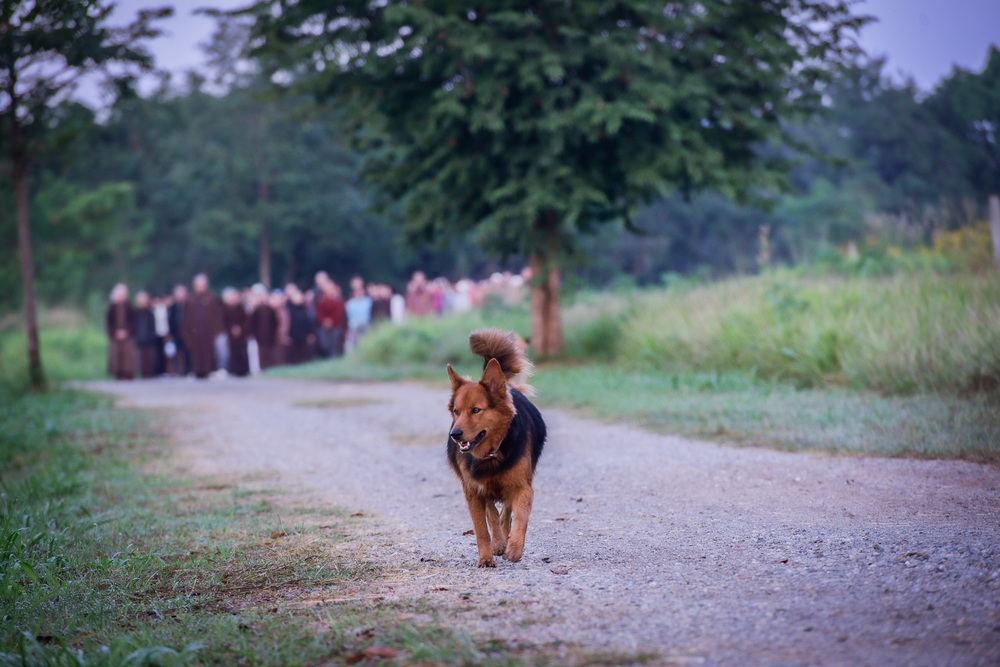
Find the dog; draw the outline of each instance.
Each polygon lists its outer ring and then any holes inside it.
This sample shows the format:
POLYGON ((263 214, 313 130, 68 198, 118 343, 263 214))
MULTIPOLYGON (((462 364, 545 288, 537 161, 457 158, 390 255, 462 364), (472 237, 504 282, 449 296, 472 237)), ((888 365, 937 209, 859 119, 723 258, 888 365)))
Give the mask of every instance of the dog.
POLYGON ((522 557, 528 521, 533 502, 532 482, 536 466, 546 439, 546 427, 539 410, 526 398, 534 392, 525 384, 534 367, 525 354, 523 341, 516 333, 495 329, 480 329, 470 335, 470 350, 485 360, 482 376, 479 382, 459 376, 449 364, 447 369, 451 384, 451 396, 448 407, 453 419, 446 447, 449 463, 461 482, 472 520, 478 549, 478 568, 495 567, 494 556, 503 556, 507 561, 518 562, 522 557))

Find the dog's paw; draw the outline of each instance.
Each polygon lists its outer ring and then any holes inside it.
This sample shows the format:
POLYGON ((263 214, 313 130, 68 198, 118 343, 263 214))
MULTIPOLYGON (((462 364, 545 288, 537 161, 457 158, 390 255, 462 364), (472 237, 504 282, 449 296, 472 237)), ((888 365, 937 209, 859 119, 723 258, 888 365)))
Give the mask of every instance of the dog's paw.
POLYGON ((523 553, 523 545, 509 544, 508 545, 503 555, 505 559, 511 562, 516 562, 520 561, 523 553))
POLYGON ((493 554, 496 556, 502 556, 506 553, 507 544, 506 540, 493 542, 492 547, 493 554))
POLYGON ((495 562, 492 556, 488 557, 482 557, 479 559, 478 566, 480 568, 495 568, 496 566, 495 562))

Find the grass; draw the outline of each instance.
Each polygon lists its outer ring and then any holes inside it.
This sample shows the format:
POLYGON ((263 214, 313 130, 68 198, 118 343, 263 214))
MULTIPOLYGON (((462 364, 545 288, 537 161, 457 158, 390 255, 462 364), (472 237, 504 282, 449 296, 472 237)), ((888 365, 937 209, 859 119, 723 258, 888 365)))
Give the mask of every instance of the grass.
MULTIPOLYGON (((186 480, 140 473, 139 467, 164 467, 162 438, 143 415, 113 408, 109 400, 73 390, 24 395, 3 390, 0 416, 0 665, 250 665, 341 664, 350 661, 375 664, 363 651, 374 646, 391 647, 404 662, 443 665, 559 664, 561 659, 544 647, 528 649, 466 636, 449 621, 448 610, 434 609, 418 600, 384 604, 362 592, 383 574, 383 567, 360 556, 359 545, 353 541, 355 519, 347 514, 283 504, 281 493, 202 480, 186 480)), ((600 657, 577 651, 573 662, 592 664, 600 657)))
POLYGON ((619 327, 605 338, 614 346, 613 360, 629 368, 655 368, 663 371, 750 372, 763 378, 785 380, 802 387, 846 385, 893 394, 925 392, 960 392, 1000 386, 1000 276, 995 274, 901 275, 883 279, 857 278, 805 278, 786 271, 715 284, 637 294, 618 318, 619 327))
MULTIPOLYGON (((64 381, 98 379, 107 377, 107 340, 103 329, 95 322, 85 317, 81 311, 62 308, 40 309, 39 339, 43 365, 47 379, 56 383, 64 381)), ((15 387, 24 387, 28 384, 26 341, 21 320, 17 315, 0 318, 0 382, 15 387)))
MULTIPOLYGON (((783 271, 711 284, 678 282, 668 288, 617 293, 581 293, 565 308, 566 356, 560 363, 545 363, 533 380, 542 405, 577 408, 602 419, 633 422, 654 430, 747 445, 840 453, 1000 461, 1000 295, 1000 276, 926 273, 885 278, 805 277, 783 271)), ((479 369, 467 347, 467 333, 478 326, 499 326, 527 332, 527 313, 511 311, 420 320, 403 327, 386 327, 365 339, 353 357, 280 371, 285 376, 348 380, 420 379, 444 384, 444 364, 449 363, 472 375, 479 369)))
POLYGON ((873 392, 836 388, 801 390, 787 383, 766 381, 746 373, 665 373, 596 366, 557 367, 547 365, 533 380, 543 404, 574 408, 605 420, 631 422, 655 431, 751 446, 765 446, 790 451, 820 451, 844 454, 933 458, 963 458, 978 461, 1000 462, 1000 407, 996 395, 982 394, 964 398, 937 394, 886 396, 873 392))

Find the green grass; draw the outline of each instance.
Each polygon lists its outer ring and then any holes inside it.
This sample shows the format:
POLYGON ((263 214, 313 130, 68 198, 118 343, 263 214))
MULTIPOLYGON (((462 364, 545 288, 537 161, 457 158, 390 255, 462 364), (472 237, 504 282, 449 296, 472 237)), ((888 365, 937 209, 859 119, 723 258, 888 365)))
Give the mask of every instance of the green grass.
POLYGON ((821 451, 845 454, 934 458, 964 458, 979 461, 1000 461, 1000 402, 995 394, 982 394, 964 398, 938 394, 885 396, 872 392, 837 388, 801 390, 787 383, 766 381, 745 373, 665 373, 596 366, 546 366, 534 377, 540 404, 574 408, 608 421, 626 421, 657 431, 744 445, 771 447, 791 451, 821 451))
POLYGON ((802 387, 846 385, 893 394, 940 391, 953 393, 1000 386, 1000 278, 997 274, 901 275, 883 279, 853 278, 807 278, 786 271, 701 286, 638 293, 616 319, 619 325, 604 336, 616 362, 629 368, 653 368, 663 371, 725 372, 742 371, 770 379, 786 380, 802 387))
MULTIPOLYGON (((56 383, 71 380, 99 379, 107 377, 107 339, 101 327, 83 316, 79 311, 67 309, 42 309, 40 313, 40 344, 43 366, 47 380, 56 383)), ((26 341, 21 320, 17 317, 7 316, 0 327, 0 383, 15 387, 25 387, 28 381, 26 341)))
MULTIPOLYGON (((3 389, 0 414, 0 665, 164 665, 187 664, 248 665, 341 664, 373 645, 392 646, 404 661, 446 665, 558 664, 545 648, 517 654, 508 644, 475 639, 454 628, 446 610, 432 609, 417 599, 382 605, 358 591, 384 574, 381 567, 358 556, 353 517, 311 507, 282 506, 280 493, 203 481, 188 481, 139 473, 139 467, 162 466, 163 440, 142 414, 114 409, 108 399, 70 390, 20 396, 3 389)), ((591 661, 583 652, 575 662, 591 661)))
MULTIPOLYGON (((533 379, 542 405, 576 408, 603 419, 633 422, 653 430, 748 445, 854 454, 959 458, 1000 462, 1000 285, 1000 276, 925 273, 884 278, 804 277, 786 271, 710 284, 678 282, 667 288, 616 293, 580 293, 564 310, 566 353, 563 362, 546 364, 533 379)), ((451 362, 462 372, 475 375, 479 367, 467 347, 467 334, 478 326, 501 326, 527 333, 527 313, 506 311, 417 321, 404 327, 386 327, 364 340, 354 357, 279 371, 285 376, 367 381, 414 378, 444 384, 444 365, 451 362)))

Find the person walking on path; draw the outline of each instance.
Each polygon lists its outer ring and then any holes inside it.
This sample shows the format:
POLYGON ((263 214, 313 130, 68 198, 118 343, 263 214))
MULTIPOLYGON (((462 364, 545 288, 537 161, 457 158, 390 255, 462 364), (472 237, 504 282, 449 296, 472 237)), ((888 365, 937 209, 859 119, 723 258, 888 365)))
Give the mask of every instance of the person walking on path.
POLYGON ((227 287, 222 294, 223 302, 222 313, 224 330, 227 338, 229 352, 226 369, 229 374, 239 377, 246 377, 250 372, 248 352, 248 317, 239 293, 235 288, 227 287))
POLYGON ((174 347, 173 363, 171 371, 176 375, 185 376, 191 372, 190 351, 184 336, 183 329, 184 317, 187 305, 188 293, 186 286, 182 284, 174 286, 173 295, 173 301, 168 310, 168 324, 170 341, 174 347))
POLYGON ((316 304, 317 351, 321 357, 326 358, 342 355, 346 325, 346 314, 344 302, 340 295, 340 288, 331 280, 327 279, 322 285, 322 293, 316 304))
POLYGON ((158 358, 158 352, 157 348, 158 340, 156 329, 155 317, 151 307, 148 293, 144 291, 138 291, 135 298, 135 315, 134 338, 138 353, 139 377, 146 379, 155 377, 158 358))
POLYGON ((191 357, 192 372, 199 378, 207 378, 217 367, 215 338, 222 332, 222 317, 220 304, 216 296, 209 291, 209 282, 206 274, 198 274, 193 280, 193 293, 189 297, 183 320, 183 337, 188 347, 191 357))
POLYGON ((352 297, 345 304, 348 328, 347 349, 352 350, 357 347, 361 339, 368 330, 371 322, 372 306, 372 298, 366 294, 364 281, 361 277, 357 276, 350 281, 352 297))
POLYGON ((136 319, 134 310, 128 302, 128 287, 123 283, 117 283, 110 293, 110 304, 106 312, 106 331, 109 341, 108 371, 111 376, 119 380, 132 380, 135 375, 135 353, 133 335, 136 319))

